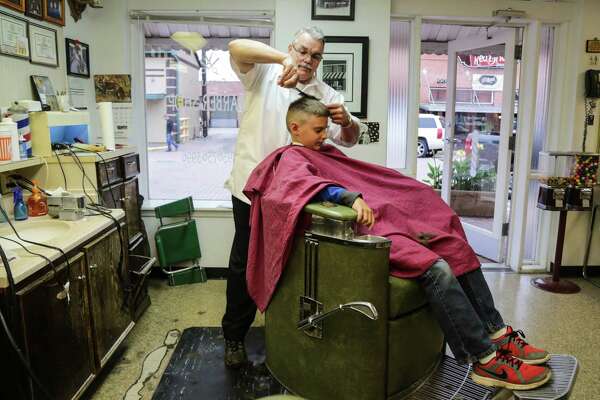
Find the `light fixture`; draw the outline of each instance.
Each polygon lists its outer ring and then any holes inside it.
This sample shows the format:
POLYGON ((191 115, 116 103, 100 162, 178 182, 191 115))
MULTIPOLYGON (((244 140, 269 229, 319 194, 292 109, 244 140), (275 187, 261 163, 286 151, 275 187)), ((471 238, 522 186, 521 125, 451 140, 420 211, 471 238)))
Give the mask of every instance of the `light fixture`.
POLYGON ((183 47, 193 52, 194 53, 203 48, 207 44, 207 40, 198 32, 176 32, 171 35, 171 39, 178 43, 183 47))
POLYGON ((503 18, 507 24, 511 19, 518 18, 526 18, 527 16, 526 12, 521 10, 517 10, 510 8, 506 8, 508 9, 501 9, 495 10, 491 13, 493 17, 503 18))

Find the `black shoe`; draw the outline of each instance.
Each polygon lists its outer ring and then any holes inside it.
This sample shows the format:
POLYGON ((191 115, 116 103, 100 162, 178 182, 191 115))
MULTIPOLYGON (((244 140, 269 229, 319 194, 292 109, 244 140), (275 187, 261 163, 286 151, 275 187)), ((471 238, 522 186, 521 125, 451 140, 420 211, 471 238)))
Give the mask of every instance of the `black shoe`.
POLYGON ((248 363, 247 354, 245 348, 244 343, 240 341, 226 340, 225 343, 225 350, 224 359, 225 365, 229 368, 237 369, 248 363))

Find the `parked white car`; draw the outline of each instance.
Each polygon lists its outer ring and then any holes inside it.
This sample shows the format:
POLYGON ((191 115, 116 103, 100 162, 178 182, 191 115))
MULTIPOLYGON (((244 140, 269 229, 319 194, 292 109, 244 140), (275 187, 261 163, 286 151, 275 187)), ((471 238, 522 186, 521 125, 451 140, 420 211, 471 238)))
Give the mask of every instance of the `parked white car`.
POLYGON ((426 157, 435 152, 443 149, 445 133, 441 119, 439 116, 432 114, 419 114, 418 142, 417 149, 417 157, 426 157))

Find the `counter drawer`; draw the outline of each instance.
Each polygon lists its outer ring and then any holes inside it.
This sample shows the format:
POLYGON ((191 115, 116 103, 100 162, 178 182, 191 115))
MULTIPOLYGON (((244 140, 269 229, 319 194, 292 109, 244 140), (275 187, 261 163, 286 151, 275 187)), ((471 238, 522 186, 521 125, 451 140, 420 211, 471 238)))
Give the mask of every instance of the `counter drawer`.
POLYGON ((126 155, 121 158, 122 162, 123 178, 128 179, 138 175, 140 172, 139 158, 139 154, 135 153, 137 154, 132 154, 126 155))
POLYGON ((123 180, 123 177, 120 160, 121 159, 117 158, 116 159, 104 161, 100 161, 96 163, 97 176, 100 187, 105 187, 121 181, 123 180))

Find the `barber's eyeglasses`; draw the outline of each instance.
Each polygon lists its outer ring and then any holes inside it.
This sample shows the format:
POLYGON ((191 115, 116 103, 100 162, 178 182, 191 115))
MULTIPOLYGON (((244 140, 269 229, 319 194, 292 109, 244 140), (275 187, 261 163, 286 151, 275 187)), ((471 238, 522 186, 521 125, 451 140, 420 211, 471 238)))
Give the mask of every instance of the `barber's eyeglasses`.
POLYGON ((293 42, 292 44, 292 48, 303 57, 309 56, 310 57, 312 61, 319 62, 323 59, 323 55, 319 53, 316 53, 312 54, 306 49, 302 47, 299 50, 293 42))

